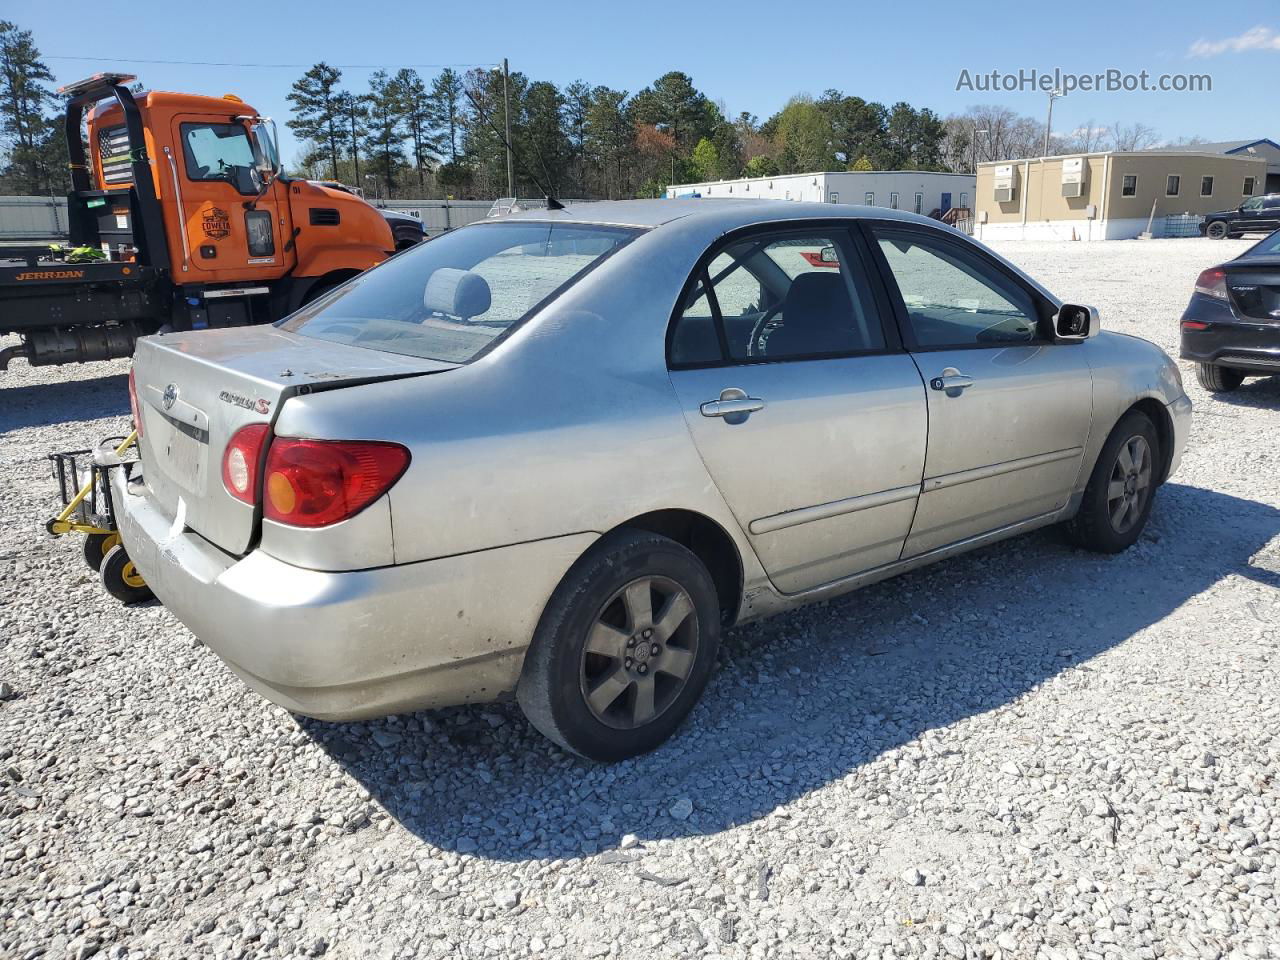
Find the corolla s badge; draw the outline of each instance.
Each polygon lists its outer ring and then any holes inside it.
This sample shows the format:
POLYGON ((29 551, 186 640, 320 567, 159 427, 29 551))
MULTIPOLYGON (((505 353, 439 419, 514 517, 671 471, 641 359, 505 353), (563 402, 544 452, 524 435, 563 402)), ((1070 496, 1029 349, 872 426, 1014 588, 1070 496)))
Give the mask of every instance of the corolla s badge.
POLYGON ((178 398, 178 389, 175 384, 171 383, 166 386, 163 393, 162 400, 163 405, 166 410, 171 409, 175 404, 178 398))

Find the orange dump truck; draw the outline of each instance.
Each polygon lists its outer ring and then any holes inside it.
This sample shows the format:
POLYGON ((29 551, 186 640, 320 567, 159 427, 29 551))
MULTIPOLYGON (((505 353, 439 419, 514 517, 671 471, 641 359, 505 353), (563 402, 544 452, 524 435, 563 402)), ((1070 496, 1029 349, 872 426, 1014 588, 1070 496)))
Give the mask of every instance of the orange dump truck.
POLYGON ((17 259, 0 261, 0 334, 19 335, 21 342, 0 351, 0 370, 15 356, 37 365, 93 361, 131 355, 136 337, 169 329, 184 330, 274 321, 391 255, 396 247, 391 228, 378 210, 351 193, 282 175, 272 122, 232 95, 212 97, 162 92, 133 95, 127 87, 133 76, 100 74, 60 90, 67 97, 66 126, 73 186, 69 195, 70 255, 43 247, 10 252, 17 259))

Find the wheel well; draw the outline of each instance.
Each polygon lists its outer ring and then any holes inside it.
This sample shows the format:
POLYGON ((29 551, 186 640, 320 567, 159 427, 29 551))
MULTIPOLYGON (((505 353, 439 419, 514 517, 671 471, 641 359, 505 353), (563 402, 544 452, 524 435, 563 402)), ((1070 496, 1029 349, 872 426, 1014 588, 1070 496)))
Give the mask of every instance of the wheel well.
POLYGON ((1159 482, 1163 483, 1167 477, 1173 451, 1173 425, 1169 414, 1164 404, 1153 398, 1148 397, 1138 401, 1128 409, 1143 412, 1155 426, 1160 447, 1161 462, 1159 482))
POLYGON ((620 527, 645 530, 665 536, 683 545, 697 556, 708 569, 715 584, 725 625, 730 625, 737 615, 741 600, 743 576, 741 558, 733 540, 720 524, 702 514, 687 510, 670 509, 648 513, 625 521, 620 527))

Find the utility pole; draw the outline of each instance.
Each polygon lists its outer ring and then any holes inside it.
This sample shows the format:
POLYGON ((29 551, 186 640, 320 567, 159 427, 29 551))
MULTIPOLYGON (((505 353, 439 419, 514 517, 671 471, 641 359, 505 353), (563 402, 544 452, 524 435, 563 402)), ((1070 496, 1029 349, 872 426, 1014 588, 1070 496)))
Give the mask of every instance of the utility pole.
POLYGON ((1049 156, 1049 145, 1051 129, 1053 106, 1055 99, 1065 96, 1061 89, 1054 89, 1048 93, 1048 111, 1042 156, 1049 156))
POLYGON ((989 134, 989 129, 973 130, 972 145, 972 168, 976 176, 977 154, 977 139, 979 135, 985 134, 989 134))
POLYGON ((511 133, 509 87, 509 67, 507 57, 502 61, 503 77, 504 118, 506 149, 506 163, 508 195, 515 198, 515 191, 513 169, 513 159, 511 145, 511 133))

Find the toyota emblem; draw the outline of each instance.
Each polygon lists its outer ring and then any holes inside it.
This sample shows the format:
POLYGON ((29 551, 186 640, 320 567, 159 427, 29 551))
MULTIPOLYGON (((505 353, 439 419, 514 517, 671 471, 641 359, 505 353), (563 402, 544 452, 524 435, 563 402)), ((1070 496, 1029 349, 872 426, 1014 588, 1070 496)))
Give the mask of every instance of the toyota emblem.
POLYGON ((172 409, 178 398, 178 389, 174 383, 169 383, 165 389, 162 398, 163 405, 166 410, 172 409))

